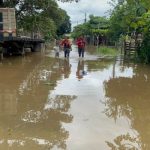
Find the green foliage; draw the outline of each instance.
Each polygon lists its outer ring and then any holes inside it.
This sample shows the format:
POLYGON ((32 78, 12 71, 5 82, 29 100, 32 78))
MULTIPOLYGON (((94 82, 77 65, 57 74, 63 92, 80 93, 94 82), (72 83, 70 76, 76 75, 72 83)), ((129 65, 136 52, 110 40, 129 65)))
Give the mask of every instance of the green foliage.
POLYGON ((99 46, 101 47, 97 48, 97 53, 103 55, 107 55, 116 56, 119 52, 118 53, 117 49, 104 46, 99 46))
POLYGON ((92 33, 98 35, 107 35, 109 32, 109 30, 107 29, 92 29, 92 33))
POLYGON ((141 47, 140 47, 138 52, 139 56, 143 62, 148 63, 150 63, 150 41, 149 43, 150 39, 150 34, 148 31, 145 35, 145 37, 142 43, 141 47))
POLYGON ((111 0, 112 3, 114 7, 113 11, 111 12, 110 23, 110 29, 111 27, 110 36, 113 38, 111 39, 118 40, 120 36, 120 35, 124 35, 133 33, 134 32, 138 34, 138 33, 142 33, 144 35, 143 38, 143 42, 141 47, 139 47, 138 55, 145 63, 149 63, 150 61, 150 45, 149 43, 150 37, 149 33, 150 29, 150 5, 149 0, 136 0, 138 1, 132 0, 122 0, 121 3, 115 4, 114 5, 114 0, 111 0))
POLYGON ((87 23, 83 24, 82 24, 75 27, 74 28, 72 35, 73 38, 76 38, 80 36, 81 35, 91 34, 91 28, 90 30, 87 23))
MULTIPOLYGON (((26 5, 30 2, 34 3, 35 1, 38 5, 39 6, 43 5, 47 6, 45 2, 47 2, 48 5, 50 3, 48 1, 50 0, 0 0, 0 7, 15 7, 16 5, 20 5, 25 4, 26 5)), ((78 2, 81 0, 58 0, 58 1, 65 2, 75 2, 73 1, 78 2)), ((54 1, 50 1, 52 2, 56 2, 57 0, 52 0, 54 1)))
POLYGON ((137 1, 133 0, 125 0, 121 2, 123 3, 118 3, 114 8, 114 9, 111 14, 110 20, 111 32, 112 38, 113 36, 115 40, 119 38, 120 34, 128 34, 133 32, 134 31, 138 32, 142 32, 141 29, 144 25, 145 24, 145 20, 143 20, 143 14, 147 13, 148 7, 145 5, 147 0, 145 2, 141 0, 137 1))
POLYGON ((67 14, 66 11, 60 9, 61 12, 60 13, 62 17, 60 22, 60 19, 59 20, 60 23, 59 24, 57 28, 57 35, 60 36, 64 34, 65 33, 70 33, 71 31, 71 25, 70 18, 67 14))
POLYGON ((105 18, 107 17, 103 17, 90 15, 89 18, 90 18, 89 22, 92 28, 99 29, 108 29, 109 27, 109 20, 105 18))
POLYGON ((59 35, 70 32, 71 29, 70 18, 67 14, 66 11, 59 8, 56 0, 16 0, 18 1, 10 0, 6 0, 4 1, 0 1, 1 8, 2 7, 14 7, 16 8, 17 28, 19 30, 23 30, 23 33, 27 33, 31 35, 37 34, 40 35, 48 37, 47 33, 51 33, 51 38, 56 36, 56 34, 60 34, 59 35))
POLYGON ((74 28, 72 35, 75 38, 81 35, 91 35, 89 36, 96 35, 107 35, 108 31, 109 33, 108 27, 109 29, 109 20, 104 17, 100 17, 91 15, 90 16, 89 15, 90 19, 87 23, 81 24, 75 27, 74 28))

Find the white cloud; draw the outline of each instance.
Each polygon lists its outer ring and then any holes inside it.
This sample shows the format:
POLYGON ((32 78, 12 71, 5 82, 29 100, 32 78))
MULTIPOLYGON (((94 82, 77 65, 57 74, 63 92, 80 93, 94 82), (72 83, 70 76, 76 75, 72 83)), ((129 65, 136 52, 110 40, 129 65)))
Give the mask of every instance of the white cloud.
POLYGON ((96 16, 108 16, 108 13, 105 13, 110 9, 110 5, 108 3, 109 0, 80 0, 80 2, 76 3, 77 2, 67 3, 58 2, 58 4, 62 9, 66 10, 71 19, 72 23, 73 26, 77 24, 78 23, 83 23, 85 18, 85 13, 87 14, 87 18, 90 14, 92 14, 96 16))

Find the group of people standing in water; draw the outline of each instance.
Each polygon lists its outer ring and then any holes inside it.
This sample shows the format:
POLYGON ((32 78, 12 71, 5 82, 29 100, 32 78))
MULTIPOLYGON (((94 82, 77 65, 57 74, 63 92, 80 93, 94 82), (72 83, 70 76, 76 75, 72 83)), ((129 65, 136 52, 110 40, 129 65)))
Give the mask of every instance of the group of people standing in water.
MULTIPOLYGON (((60 47, 62 48, 64 52, 64 56, 65 58, 70 56, 70 52, 72 49, 72 44, 70 40, 69 41, 69 37, 65 36, 65 37, 62 41, 58 42, 56 39, 55 53, 56 54, 54 55, 59 57, 59 51, 60 47)), ((84 57, 85 47, 86 43, 83 36, 81 36, 77 38, 76 43, 78 49, 78 53, 79 57, 83 57, 82 58, 84 57)))
MULTIPOLYGON (((54 49, 55 49, 55 56, 58 57, 59 57, 59 49, 62 49, 64 52, 64 56, 65 58, 69 58, 70 52, 72 49, 72 43, 70 39, 68 38, 70 37, 65 36, 65 38, 63 40, 59 41, 57 40, 55 41, 56 45, 54 49)), ((75 44, 77 45, 78 54, 79 58, 84 58, 85 47, 86 43, 84 38, 85 37, 81 36, 79 37, 75 40, 75 44)), ((78 62, 77 68, 76 75, 79 80, 83 78, 83 76, 87 74, 87 73, 84 69, 84 59, 79 59, 78 62)), ((64 59, 63 66, 64 76, 66 79, 69 75, 71 67, 71 64, 69 63, 69 59, 64 59)))

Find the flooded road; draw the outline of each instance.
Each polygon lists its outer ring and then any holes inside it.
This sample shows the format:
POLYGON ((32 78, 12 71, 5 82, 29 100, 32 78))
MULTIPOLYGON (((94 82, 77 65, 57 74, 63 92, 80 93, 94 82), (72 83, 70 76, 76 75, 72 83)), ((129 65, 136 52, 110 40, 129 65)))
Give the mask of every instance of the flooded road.
POLYGON ((125 61, 121 57, 113 58, 102 58, 87 52, 84 59, 79 59, 78 57, 76 48, 74 47, 69 59, 64 59, 62 53, 60 54, 60 58, 54 58, 54 53, 52 52, 45 55, 38 53, 30 53, 23 57, 15 57, 5 58, 3 62, 0 65, 0 150, 132 150, 150 150, 150 102, 150 66, 137 64, 125 61))

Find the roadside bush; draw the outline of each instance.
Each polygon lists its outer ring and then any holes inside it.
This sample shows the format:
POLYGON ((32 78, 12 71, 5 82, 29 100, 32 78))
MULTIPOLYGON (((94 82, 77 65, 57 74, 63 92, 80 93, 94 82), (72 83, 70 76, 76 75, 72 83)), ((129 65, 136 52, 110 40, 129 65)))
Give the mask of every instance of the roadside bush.
POLYGON ((141 46, 138 50, 138 55, 141 61, 145 63, 150 63, 150 41, 149 43, 150 39, 150 33, 149 32, 145 34, 144 39, 141 46))
POLYGON ((117 49, 109 47, 103 46, 99 46, 101 47, 97 48, 97 53, 101 55, 108 55, 115 56, 120 53, 119 52, 117 49))

